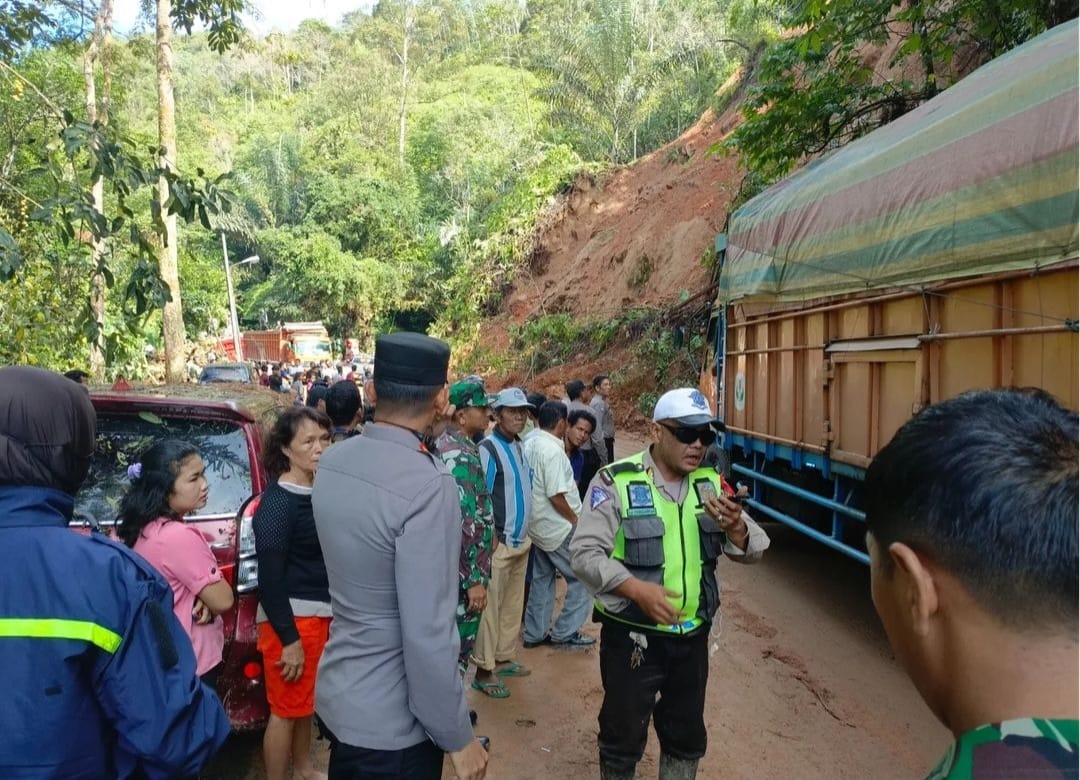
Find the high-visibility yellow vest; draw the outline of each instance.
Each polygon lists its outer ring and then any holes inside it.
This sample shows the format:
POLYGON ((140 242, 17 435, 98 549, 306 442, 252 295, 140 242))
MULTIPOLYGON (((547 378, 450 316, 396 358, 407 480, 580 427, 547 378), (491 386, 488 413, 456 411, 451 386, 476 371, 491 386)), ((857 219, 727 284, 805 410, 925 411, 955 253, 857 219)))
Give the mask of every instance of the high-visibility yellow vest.
POLYGON ((619 495, 621 519, 610 558, 621 562, 634 577, 663 586, 682 595, 671 599, 672 605, 685 616, 682 624, 656 625, 632 602, 620 612, 611 612, 597 600, 595 607, 604 617, 633 626, 673 634, 693 633, 712 620, 719 606, 719 586, 716 576, 716 563, 722 552, 725 537, 702 506, 702 494, 710 488, 715 495, 723 495, 722 477, 712 468, 699 468, 689 475, 690 490, 681 505, 670 500, 655 487, 650 473, 642 469, 643 452, 617 462, 608 467, 613 481, 611 487, 619 495), (619 464, 629 464, 637 468, 618 468, 619 464))

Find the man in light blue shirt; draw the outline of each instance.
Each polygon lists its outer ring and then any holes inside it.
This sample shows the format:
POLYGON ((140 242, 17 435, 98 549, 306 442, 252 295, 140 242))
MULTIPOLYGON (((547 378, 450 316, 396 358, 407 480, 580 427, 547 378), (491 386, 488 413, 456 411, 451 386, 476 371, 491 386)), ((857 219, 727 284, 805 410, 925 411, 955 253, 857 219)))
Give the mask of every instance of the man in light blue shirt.
POLYGON ((531 544, 527 531, 532 501, 532 475, 520 435, 525 425, 531 406, 521 388, 508 388, 499 392, 492 405, 496 415, 496 425, 479 446, 482 466, 492 500, 498 544, 493 554, 487 605, 483 614, 473 653, 477 674, 472 687, 493 698, 506 698, 511 694, 503 682, 504 678, 527 676, 531 672, 515 660, 518 636, 521 628, 526 571, 531 544))

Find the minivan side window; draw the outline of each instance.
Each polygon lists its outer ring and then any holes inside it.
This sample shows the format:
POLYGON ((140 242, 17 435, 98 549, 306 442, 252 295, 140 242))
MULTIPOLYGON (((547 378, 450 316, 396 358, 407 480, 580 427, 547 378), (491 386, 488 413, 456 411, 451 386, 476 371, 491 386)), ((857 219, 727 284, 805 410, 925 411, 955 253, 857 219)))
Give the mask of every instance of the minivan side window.
POLYGON ((97 419, 97 439, 89 474, 75 500, 75 521, 108 526, 115 525, 121 498, 130 485, 127 470, 151 444, 160 439, 173 438, 189 442, 198 448, 205 464, 209 490, 208 505, 189 519, 213 515, 233 515, 252 492, 251 464, 243 428, 234 422, 160 416, 147 412, 136 414, 114 414, 99 411, 97 419))

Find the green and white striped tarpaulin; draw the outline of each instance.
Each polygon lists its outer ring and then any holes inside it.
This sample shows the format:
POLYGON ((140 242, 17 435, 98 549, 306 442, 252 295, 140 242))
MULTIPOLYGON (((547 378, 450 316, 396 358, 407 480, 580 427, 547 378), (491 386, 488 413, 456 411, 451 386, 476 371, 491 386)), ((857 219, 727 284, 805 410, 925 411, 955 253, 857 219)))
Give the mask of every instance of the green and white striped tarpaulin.
POLYGON ((1055 28, 992 61, 910 113, 802 169, 752 199, 731 215, 727 257, 720 281, 720 300, 798 301, 871 289, 913 285, 987 273, 1037 267, 1078 256, 1078 26, 1076 20, 1055 28))

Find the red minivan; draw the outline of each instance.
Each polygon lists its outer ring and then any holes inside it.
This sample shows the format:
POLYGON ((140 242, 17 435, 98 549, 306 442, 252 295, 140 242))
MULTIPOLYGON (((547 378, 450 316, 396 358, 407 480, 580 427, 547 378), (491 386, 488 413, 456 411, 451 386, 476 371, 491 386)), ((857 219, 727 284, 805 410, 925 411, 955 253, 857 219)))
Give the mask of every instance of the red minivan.
POLYGON ((224 664, 216 687, 235 731, 264 728, 268 719, 261 656, 256 648, 256 622, 258 573, 252 523, 256 500, 268 483, 258 459, 265 426, 282 403, 282 397, 257 386, 219 385, 204 387, 181 385, 140 388, 134 391, 90 391, 97 414, 97 442, 89 476, 76 497, 73 525, 81 529, 97 528, 111 534, 116 523, 120 500, 128 485, 126 470, 155 439, 178 438, 197 446, 205 463, 210 495, 206 507, 185 520, 199 529, 218 558, 221 570, 235 589, 235 606, 223 616, 225 632, 224 664))

